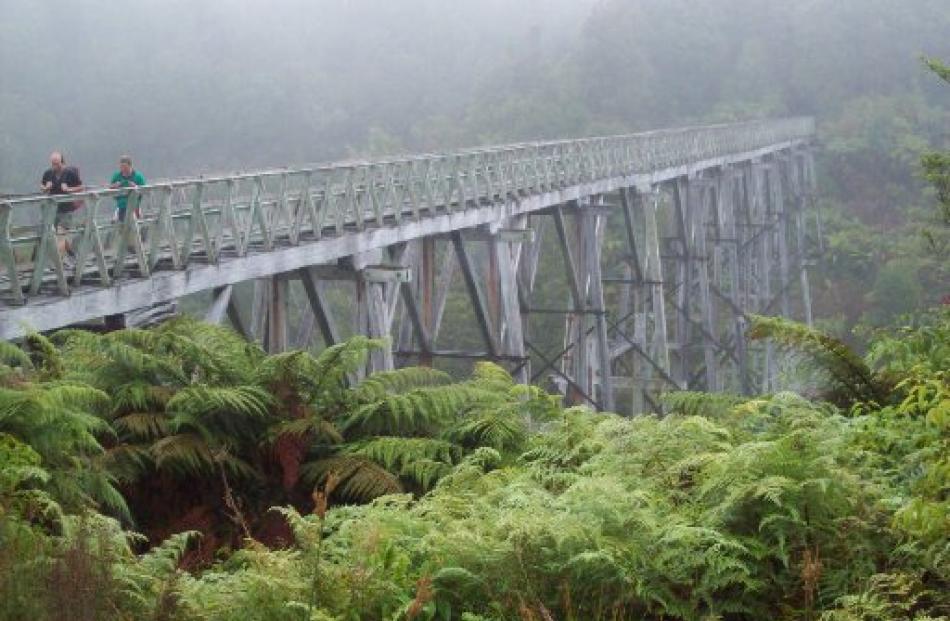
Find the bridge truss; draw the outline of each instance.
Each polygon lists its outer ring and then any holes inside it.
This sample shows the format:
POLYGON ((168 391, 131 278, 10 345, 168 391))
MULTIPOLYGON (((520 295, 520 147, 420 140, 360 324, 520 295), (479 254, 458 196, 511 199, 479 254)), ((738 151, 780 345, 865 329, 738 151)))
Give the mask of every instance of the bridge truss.
POLYGON ((779 368, 768 344, 753 348, 744 336, 749 313, 778 314, 810 322, 808 206, 814 197, 813 120, 797 119, 686 128, 622 136, 512 145, 452 153, 171 181, 132 190, 93 191, 68 197, 85 203, 69 232, 76 258, 66 260, 57 249, 57 197, 27 197, 0 202, 0 338, 17 339, 31 330, 45 331, 84 321, 167 304, 192 293, 213 292, 206 320, 225 321, 272 352, 308 345, 316 333, 329 345, 342 338, 327 290, 331 282, 351 285, 353 330, 392 341, 393 349, 373 355, 368 371, 446 359, 490 359, 506 365, 521 381, 550 381, 572 402, 638 413, 658 408, 657 393, 672 389, 750 392, 777 388, 779 368), (480 338, 479 348, 438 347, 452 283, 463 285, 480 338), (569 297, 545 308, 537 302, 538 273, 558 263, 569 297), (532 327, 551 315, 563 318, 563 346, 552 352, 540 346, 532 327), (234 302, 237 284, 254 281, 250 316, 234 302), (114 197, 128 193, 129 217, 122 223, 112 222, 114 197), (303 292, 307 313, 290 315, 292 288, 303 292))

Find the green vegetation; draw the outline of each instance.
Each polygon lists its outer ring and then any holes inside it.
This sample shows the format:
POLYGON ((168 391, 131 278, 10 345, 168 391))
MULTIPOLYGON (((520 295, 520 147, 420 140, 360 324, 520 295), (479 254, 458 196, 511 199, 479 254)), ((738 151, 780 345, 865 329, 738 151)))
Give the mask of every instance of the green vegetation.
POLYGON ((537 389, 516 386, 501 368, 480 364, 471 379, 454 384, 437 371, 410 369, 347 382, 375 343, 359 338, 314 357, 301 352, 269 357, 224 329, 179 320, 151 331, 124 331, 100 336, 68 331, 30 339, 24 350, 4 345, 0 405, 0 619, 566 619, 822 619, 833 620, 938 619, 950 616, 950 374, 950 314, 944 312, 898 332, 877 334, 865 360, 838 341, 788 322, 759 318, 751 334, 802 350, 827 383, 829 401, 810 402, 791 393, 745 398, 684 393, 667 396, 667 416, 626 419, 576 408, 564 410, 537 389))
MULTIPOLYGON (((545 621, 553 620, 750 621, 934 621, 950 619, 950 311, 920 312, 946 297, 950 265, 950 167, 946 99, 949 15, 945 0, 829 0, 783 3, 754 0, 605 0, 593 6, 536 0, 527 20, 504 12, 504 0, 470 2, 328 3, 310 20, 310 2, 290 0, 265 15, 191 3, 169 21, 154 7, 115 13, 112 3, 90 0, 67 21, 53 9, 20 2, 0 25, 0 165, 0 188, 28 192, 49 149, 63 146, 93 184, 127 148, 151 177, 364 155, 795 114, 815 114, 821 126, 820 201, 825 249, 815 270, 816 313, 831 330, 823 332, 773 318, 756 318, 749 334, 792 351, 821 388, 811 400, 790 393, 745 397, 681 392, 664 396, 665 416, 631 418, 567 408, 538 388, 518 386, 500 367, 481 363, 461 382, 430 368, 359 377, 359 368, 379 342, 359 337, 320 352, 270 356, 227 330, 181 319, 149 331, 33 335, 20 347, 0 342, 0 619, 74 620, 545 621), (81 20, 96 21, 99 12, 109 15, 110 34, 78 44, 81 20), (33 80, 40 74, 51 84, 83 84, 76 93, 41 94, 33 80), (850 347, 861 325, 869 328, 863 354, 850 347), (103 137, 104 128, 131 141, 123 146, 103 137), (561 23, 547 32, 531 20, 543 18, 561 23)), ((538 294, 554 307, 567 291, 542 268, 538 294)), ((446 329, 462 342, 478 337, 461 312, 449 312, 446 329)), ((551 318, 535 327, 553 343, 560 329, 551 318)))

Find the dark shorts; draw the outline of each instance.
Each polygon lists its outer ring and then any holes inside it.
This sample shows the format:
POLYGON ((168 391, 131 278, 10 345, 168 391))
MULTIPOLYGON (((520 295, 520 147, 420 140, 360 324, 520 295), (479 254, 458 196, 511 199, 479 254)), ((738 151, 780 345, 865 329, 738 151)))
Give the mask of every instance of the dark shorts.
POLYGON ((77 213, 75 209, 69 209, 71 210, 58 211, 54 221, 56 229, 70 229, 74 228, 78 222, 77 213))

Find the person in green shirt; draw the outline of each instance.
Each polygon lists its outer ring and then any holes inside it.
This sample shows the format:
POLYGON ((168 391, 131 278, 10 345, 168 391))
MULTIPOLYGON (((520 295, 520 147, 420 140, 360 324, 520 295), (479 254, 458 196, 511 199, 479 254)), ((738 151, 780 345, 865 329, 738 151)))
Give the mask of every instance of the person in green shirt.
MULTIPOLYGON (((114 189, 121 188, 132 188, 146 185, 146 179, 142 174, 133 168, 132 159, 127 155, 122 155, 119 160, 119 170, 114 173, 111 179, 109 187, 114 189)), ((128 194, 122 194, 115 198, 116 204, 115 219, 119 221, 124 221, 128 205, 128 194)), ((136 209, 136 217, 141 218, 140 212, 136 209)))

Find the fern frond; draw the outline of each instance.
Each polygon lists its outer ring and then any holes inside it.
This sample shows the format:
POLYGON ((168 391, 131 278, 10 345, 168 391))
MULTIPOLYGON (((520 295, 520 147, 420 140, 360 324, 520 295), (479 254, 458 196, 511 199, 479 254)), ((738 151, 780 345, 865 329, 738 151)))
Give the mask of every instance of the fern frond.
POLYGON ((503 399, 502 395, 486 389, 465 384, 450 385, 416 389, 404 394, 390 395, 379 401, 362 406, 343 423, 344 434, 358 433, 362 435, 412 435, 432 432, 458 416, 466 409, 477 403, 503 399))
POLYGON ((500 391, 506 391, 516 385, 511 375, 504 368, 497 364, 489 361, 480 361, 475 364, 472 376, 472 381, 484 387, 500 391))
POLYGON ((369 458, 390 470, 400 470, 404 465, 421 460, 433 460, 448 464, 456 463, 461 457, 461 450, 458 446, 446 441, 429 438, 379 437, 351 445, 346 449, 345 454, 359 455, 369 458))
POLYGON ((808 355, 817 366, 827 372, 834 387, 844 392, 851 401, 860 402, 883 403, 886 399, 887 390, 879 384, 873 373, 860 357, 841 341, 807 326, 786 319, 775 317, 753 316, 748 335, 753 340, 770 338, 789 348, 797 349, 808 355))
POLYGON ((182 474, 213 473, 216 462, 214 455, 202 437, 194 433, 181 433, 162 438, 154 443, 151 447, 151 452, 158 468, 167 468, 182 474))
POLYGON ((170 422, 168 416, 162 413, 144 412, 125 414, 111 422, 115 430, 121 435, 126 435, 145 440, 163 437, 171 432, 170 422))
POLYGON ((29 369, 33 368, 29 355, 16 345, 10 342, 0 340, 0 365, 4 365, 29 369))
POLYGON ((123 483, 131 483, 137 480, 147 470, 152 462, 152 455, 147 445, 120 444, 106 450, 96 458, 98 465, 113 475, 119 481, 123 483))
POLYGON ((112 402, 105 392, 87 385, 68 382, 57 383, 46 383, 40 397, 44 406, 51 409, 76 409, 94 412, 104 412, 112 402))
POLYGON ((435 369, 420 367, 408 367, 392 371, 373 373, 352 390, 356 400, 361 403, 369 403, 382 400, 388 396, 403 393, 417 388, 446 385, 452 381, 450 376, 446 373, 435 369))
POLYGON ((313 414, 304 418, 287 421, 282 421, 272 428, 269 434, 272 440, 284 435, 301 436, 311 436, 314 441, 332 444, 338 444, 343 442, 343 437, 335 424, 322 418, 318 415, 313 414))
POLYGON ((308 463, 301 468, 301 475, 304 481, 315 487, 323 485, 330 474, 334 473, 340 481, 333 496, 351 501, 366 502, 384 495, 402 493, 403 489, 396 476, 368 458, 355 455, 344 455, 331 457, 308 463))
POLYGON ((339 386, 346 384, 348 375, 355 372, 365 365, 371 351, 380 349, 387 346, 386 341, 357 335, 340 344, 329 347, 322 351, 315 361, 316 371, 318 375, 320 387, 327 388, 334 385, 339 386))
POLYGON ((701 416, 714 419, 722 417, 734 407, 747 400, 744 396, 725 393, 707 393, 687 391, 667 392, 661 396, 661 401, 670 414, 676 414, 684 416, 701 416))
POLYGON ((431 489, 438 481, 452 471, 453 467, 445 462, 427 459, 421 459, 406 464, 398 471, 400 476, 416 483, 422 490, 427 491, 431 489))
POLYGON ((517 408, 501 407, 476 414, 460 421, 457 425, 447 431, 446 436, 452 440, 464 446, 472 448, 485 446, 494 448, 500 451, 513 450, 522 446, 527 437, 528 431, 524 420, 517 408))
POLYGON ((41 377, 45 379, 58 379, 62 378, 64 371, 64 363, 59 351, 50 339, 38 333, 29 333, 24 341, 35 359, 34 366, 40 370, 41 377))
POLYGON ((248 418, 262 418, 267 416, 273 399, 265 390, 254 386, 220 387, 201 385, 192 385, 180 391, 168 402, 167 407, 170 412, 226 412, 248 418))
POLYGON ((155 576, 171 574, 177 571, 180 561, 189 546, 202 535, 196 531, 186 531, 173 534, 159 544, 137 558, 137 565, 145 571, 146 575, 155 576))

